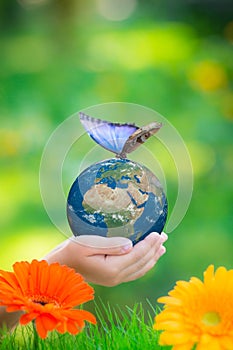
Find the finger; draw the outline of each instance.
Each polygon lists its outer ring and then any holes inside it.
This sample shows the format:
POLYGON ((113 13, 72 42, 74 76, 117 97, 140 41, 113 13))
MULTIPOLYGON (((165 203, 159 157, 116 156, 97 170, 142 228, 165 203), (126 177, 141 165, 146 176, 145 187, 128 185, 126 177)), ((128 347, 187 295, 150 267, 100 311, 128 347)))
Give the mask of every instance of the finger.
POLYGON ((124 278, 124 276, 128 276, 132 274, 136 271, 141 269, 149 260, 153 259, 154 255, 161 245, 161 236, 157 233, 153 232, 142 241, 136 244, 130 253, 122 256, 120 262, 116 257, 111 257, 111 264, 119 266, 119 270, 122 278, 124 278))
POLYGON ((84 235, 80 236, 74 237, 71 239, 78 244, 83 246, 85 249, 85 254, 90 255, 94 255, 98 254, 105 255, 120 255, 124 254, 128 252, 132 249, 132 242, 128 239, 124 237, 105 237, 93 235, 84 235))
MULTIPOLYGON (((162 243, 166 242, 168 238, 167 234, 163 232, 160 234, 156 232, 153 232, 149 234, 144 240, 148 240, 151 241, 151 239, 154 240, 156 240, 156 243, 158 240, 162 243)), ((153 242, 150 243, 153 244, 153 242)))
POLYGON ((133 273, 127 276, 125 276, 124 282, 132 281, 134 280, 142 277, 149 271, 153 268, 161 256, 165 254, 166 250, 166 248, 165 247, 161 245, 152 259, 148 260, 145 264, 146 265, 141 266, 141 268, 137 270, 133 273))
POLYGON ((123 271, 122 269, 122 277, 124 278, 134 274, 134 273, 142 270, 147 263, 154 260, 154 257, 156 253, 160 246, 160 245, 155 249, 151 249, 153 248, 148 249, 148 247, 143 246, 143 250, 141 246, 141 250, 137 252, 133 251, 131 252, 135 254, 134 255, 131 265, 130 263, 123 271))
POLYGON ((166 247, 162 245, 161 245, 157 251, 154 256, 154 264, 157 263, 157 262, 161 256, 165 254, 166 252, 166 247))
POLYGON ((165 242, 166 242, 168 238, 168 235, 164 232, 161 233, 161 237, 164 243, 165 242))
POLYGON ((159 244, 163 243, 167 240, 168 236, 163 232, 160 234, 156 232, 152 232, 142 241, 139 243, 146 242, 152 247, 154 247, 159 244))

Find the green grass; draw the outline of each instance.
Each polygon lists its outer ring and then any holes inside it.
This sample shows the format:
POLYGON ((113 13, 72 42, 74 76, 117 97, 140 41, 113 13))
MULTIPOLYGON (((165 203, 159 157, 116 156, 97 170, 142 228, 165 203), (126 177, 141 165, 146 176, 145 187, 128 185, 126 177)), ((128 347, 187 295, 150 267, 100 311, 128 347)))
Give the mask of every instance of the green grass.
POLYGON ((11 333, 3 332, 0 343, 0 350, 45 350, 49 349, 76 350, 107 350, 112 349, 116 350, 121 349, 155 350, 162 349, 167 350, 171 347, 162 347, 158 345, 158 339, 159 333, 153 330, 153 321, 156 311, 151 305, 151 312, 145 313, 141 304, 135 305, 133 309, 127 307, 123 310, 118 307, 113 308, 108 305, 104 305, 101 301, 100 305, 95 305, 95 314, 97 318, 97 326, 87 324, 82 333, 75 336, 68 334, 60 334, 56 332, 51 332, 48 337, 44 340, 34 336, 33 326, 18 327, 11 333))

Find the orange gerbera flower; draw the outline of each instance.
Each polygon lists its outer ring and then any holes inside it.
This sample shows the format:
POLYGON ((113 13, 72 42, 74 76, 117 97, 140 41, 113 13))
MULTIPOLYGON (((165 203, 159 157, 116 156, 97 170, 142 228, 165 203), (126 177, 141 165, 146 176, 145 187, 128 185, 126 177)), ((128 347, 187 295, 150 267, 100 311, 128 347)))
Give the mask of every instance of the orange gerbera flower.
POLYGON ((196 350, 229 350, 233 349, 233 270, 228 271, 223 267, 219 267, 214 274, 214 265, 210 265, 204 273, 204 282, 193 276, 189 282, 182 281, 178 281, 174 289, 169 292, 169 296, 159 298, 158 301, 165 304, 164 310, 155 317, 154 329, 164 331, 160 336, 160 345, 173 345, 173 350, 191 350, 196 345, 196 350))
POLYGON ((54 263, 49 265, 46 261, 40 261, 34 260, 30 263, 25 261, 21 262, 16 262, 13 266, 13 272, 8 272, 0 270, 0 305, 6 306, 8 312, 21 310, 26 312, 20 318, 20 323, 24 325, 35 319, 36 328, 38 333, 41 338, 46 338, 47 332, 55 329, 61 333, 68 332, 72 334, 76 334, 81 331, 85 324, 84 320, 96 324, 96 318, 89 312, 84 310, 74 309, 74 307, 94 298, 94 289, 88 285, 80 274, 76 273, 74 269, 54 263))

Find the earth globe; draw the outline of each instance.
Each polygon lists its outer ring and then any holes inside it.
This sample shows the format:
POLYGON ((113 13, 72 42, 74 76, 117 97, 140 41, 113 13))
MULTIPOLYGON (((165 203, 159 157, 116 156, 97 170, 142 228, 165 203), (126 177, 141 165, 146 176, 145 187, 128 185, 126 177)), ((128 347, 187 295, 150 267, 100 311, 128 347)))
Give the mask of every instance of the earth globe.
POLYGON ((129 238, 135 244, 146 237, 150 233, 154 231, 161 233, 166 222, 168 206, 166 197, 161 184, 156 176, 145 166, 127 158, 126 155, 138 147, 149 137, 159 130, 161 124, 156 122, 140 128, 132 124, 125 124, 113 123, 104 121, 90 117, 80 112, 80 119, 88 133, 96 142, 105 148, 115 153, 116 157, 104 160, 91 165, 78 176, 72 185, 68 195, 67 204, 67 216, 70 227, 75 236, 84 235, 97 235, 105 237, 114 237, 119 236, 129 238))

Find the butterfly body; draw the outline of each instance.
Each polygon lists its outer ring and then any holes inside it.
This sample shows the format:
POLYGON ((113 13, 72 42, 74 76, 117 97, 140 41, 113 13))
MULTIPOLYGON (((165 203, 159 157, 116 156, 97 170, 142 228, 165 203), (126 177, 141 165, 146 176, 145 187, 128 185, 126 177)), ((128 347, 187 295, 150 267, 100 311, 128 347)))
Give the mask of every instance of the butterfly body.
POLYGON ((158 122, 153 122, 143 127, 139 127, 134 124, 126 123, 123 124, 119 123, 114 123, 91 117, 81 112, 80 113, 80 120, 86 130, 91 138, 100 145, 106 149, 116 154, 116 156, 122 158, 126 158, 128 153, 130 153, 133 151, 146 141, 149 137, 153 135, 161 128, 162 124, 158 122))

